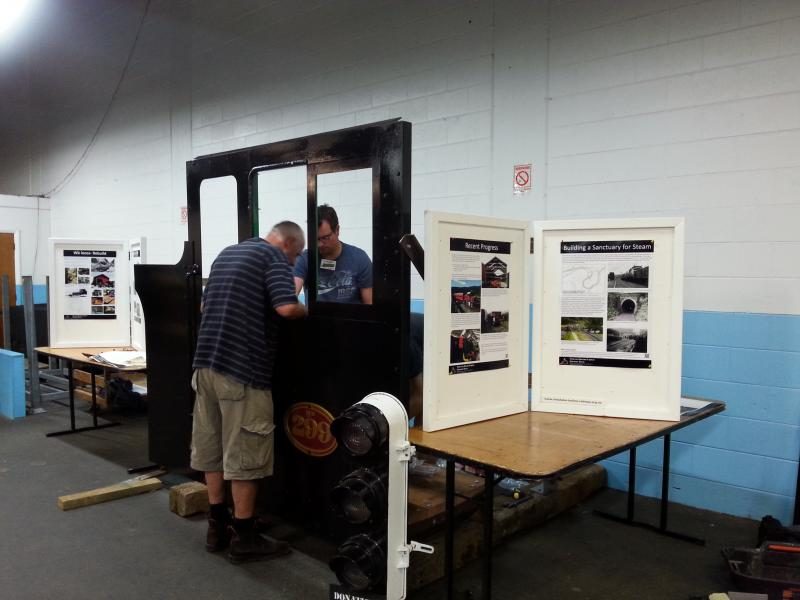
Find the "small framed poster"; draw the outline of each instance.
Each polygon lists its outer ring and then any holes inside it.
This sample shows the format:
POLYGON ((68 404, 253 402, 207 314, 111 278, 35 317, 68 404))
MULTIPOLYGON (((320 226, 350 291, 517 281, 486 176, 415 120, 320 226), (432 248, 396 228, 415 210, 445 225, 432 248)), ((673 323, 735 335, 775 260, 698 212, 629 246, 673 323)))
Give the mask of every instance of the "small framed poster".
POLYGON ((99 347, 126 346, 130 344, 129 260, 127 242, 120 241, 64 239, 50 238, 50 252, 52 269, 50 283, 50 346, 55 348, 76 347, 99 347))
POLYGON ((425 297, 425 339, 423 397, 423 430, 431 431, 521 412, 528 411, 528 363, 530 231, 528 222, 505 220, 474 216, 426 212, 425 297))
POLYGON ((548 221, 534 223, 534 353, 532 410, 649 419, 680 420, 680 407, 683 298, 684 220, 668 219, 643 219, 548 221))

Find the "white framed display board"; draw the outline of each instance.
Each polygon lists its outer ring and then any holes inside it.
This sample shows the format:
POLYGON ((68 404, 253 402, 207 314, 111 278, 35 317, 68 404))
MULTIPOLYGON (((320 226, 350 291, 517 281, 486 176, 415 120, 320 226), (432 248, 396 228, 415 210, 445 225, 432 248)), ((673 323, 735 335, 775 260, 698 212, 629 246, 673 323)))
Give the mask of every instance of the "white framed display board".
POLYGON ((647 419, 680 420, 680 407, 683 300, 684 223, 682 218, 559 221, 534 222, 534 353, 532 410, 647 419))
POLYGON ((432 431, 521 412, 528 411, 528 393, 530 230, 528 222, 487 218, 480 216, 425 212, 425 338, 423 396, 423 430, 432 431))
POLYGON ((50 283, 50 346, 55 348, 128 346, 131 340, 130 324, 129 267, 128 245, 126 241, 90 240, 51 238, 49 242, 52 268, 50 283))
POLYGON ((129 245, 129 284, 131 304, 130 315, 130 332, 131 340, 130 344, 135 350, 146 351, 145 330, 144 315, 142 305, 135 287, 135 264, 146 264, 146 238, 143 237, 130 240, 129 245))

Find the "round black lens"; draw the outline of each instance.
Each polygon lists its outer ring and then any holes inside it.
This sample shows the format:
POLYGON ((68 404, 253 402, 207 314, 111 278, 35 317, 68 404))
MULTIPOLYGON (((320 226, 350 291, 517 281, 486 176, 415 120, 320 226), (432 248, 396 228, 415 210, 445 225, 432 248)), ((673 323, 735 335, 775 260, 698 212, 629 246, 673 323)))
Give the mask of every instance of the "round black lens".
POLYGON ((351 492, 347 494, 342 503, 342 510, 345 518, 351 523, 360 524, 365 522, 370 519, 371 512, 369 508, 362 497, 351 492))
POLYGON ((369 453, 373 446, 374 429, 369 422, 367 418, 360 416, 354 419, 348 419, 343 422, 340 437, 340 441, 350 453, 356 456, 363 456, 369 453))
POLYGON ((332 569, 341 583, 354 591, 363 591, 376 588, 384 581, 386 564, 385 539, 377 541, 364 534, 358 534, 345 541, 339 548, 330 563, 332 569))
POLYGON ((331 424, 331 430, 337 440, 346 450, 351 455, 357 457, 364 457, 375 453, 387 442, 389 426, 386 418, 377 407, 366 403, 357 403, 349 408, 331 424))
POLYGON ((336 513, 350 523, 355 524, 362 524, 385 515, 387 496, 387 475, 384 468, 377 471, 371 469, 363 468, 352 472, 343 478, 331 492, 332 503, 336 513))
POLYGON ((347 561, 344 565, 341 576, 341 578, 346 585, 358 591, 364 590, 370 587, 370 580, 368 575, 364 573, 362 569, 355 563, 351 561, 347 561))

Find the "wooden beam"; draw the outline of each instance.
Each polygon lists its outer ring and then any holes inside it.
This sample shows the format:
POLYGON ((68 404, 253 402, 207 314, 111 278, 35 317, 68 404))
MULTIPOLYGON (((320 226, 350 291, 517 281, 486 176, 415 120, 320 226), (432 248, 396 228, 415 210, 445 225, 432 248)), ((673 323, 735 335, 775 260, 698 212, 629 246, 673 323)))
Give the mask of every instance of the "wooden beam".
POLYGON ((137 479, 127 480, 117 484, 83 492, 58 497, 58 507, 64 511, 144 493, 162 488, 162 483, 158 478, 137 479))
MULTIPOLYGON (((91 388, 76 387, 74 390, 75 398, 85 401, 91 404, 92 400, 91 388)), ((105 396, 101 394, 98 388, 96 395, 97 406, 101 408, 108 408, 108 402, 105 396)))
MULTIPOLYGON (((73 378, 77 384, 84 384, 91 385, 91 373, 78 369, 73 369, 73 378)), ((95 379, 97 388, 101 388, 105 386, 105 378, 101 375, 96 375, 95 379)))

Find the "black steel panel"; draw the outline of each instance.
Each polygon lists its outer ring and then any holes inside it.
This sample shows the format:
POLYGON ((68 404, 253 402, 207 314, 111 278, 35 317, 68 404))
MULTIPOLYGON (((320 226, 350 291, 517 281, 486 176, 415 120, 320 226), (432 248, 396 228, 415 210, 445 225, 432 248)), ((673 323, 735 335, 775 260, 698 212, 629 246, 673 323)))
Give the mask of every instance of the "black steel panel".
MULTIPOLYGON (((10 350, 21 353, 26 354, 27 340, 24 309, 23 305, 9 307, 10 331, 10 350)), ((47 304, 34 304, 34 316, 36 335, 36 347, 43 347, 49 345, 49 334, 48 325, 47 304)))
POLYGON ((191 360, 196 342, 196 324, 193 318, 199 298, 199 277, 194 266, 193 243, 187 242, 180 262, 176 265, 135 265, 135 286, 141 300, 146 324, 146 341, 148 357, 148 442, 149 458, 153 463, 174 468, 188 467, 194 397, 191 387, 191 360))

